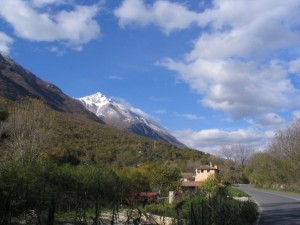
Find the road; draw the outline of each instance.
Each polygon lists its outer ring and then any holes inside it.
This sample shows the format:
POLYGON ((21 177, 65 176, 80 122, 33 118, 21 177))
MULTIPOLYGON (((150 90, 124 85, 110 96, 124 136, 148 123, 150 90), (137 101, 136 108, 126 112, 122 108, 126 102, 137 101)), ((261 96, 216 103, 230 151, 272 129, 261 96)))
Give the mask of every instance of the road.
POLYGON ((238 189, 240 189, 252 196, 252 197, 260 206, 261 213, 260 214, 259 225, 293 225, 297 224, 300 225, 300 194, 295 194, 280 192, 256 189, 252 188, 248 185, 239 185, 238 189))

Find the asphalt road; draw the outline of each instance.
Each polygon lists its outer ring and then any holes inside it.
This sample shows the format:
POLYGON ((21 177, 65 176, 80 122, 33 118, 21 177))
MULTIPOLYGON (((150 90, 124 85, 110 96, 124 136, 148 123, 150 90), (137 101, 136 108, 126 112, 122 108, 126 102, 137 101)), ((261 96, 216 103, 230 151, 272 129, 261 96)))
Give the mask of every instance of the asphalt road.
POLYGON ((260 225, 293 225, 297 224, 300 225, 300 194, 294 194, 282 192, 278 192, 251 188, 249 185, 239 185, 238 189, 240 189, 252 196, 253 199, 259 204, 260 208, 260 217, 258 223, 260 225))

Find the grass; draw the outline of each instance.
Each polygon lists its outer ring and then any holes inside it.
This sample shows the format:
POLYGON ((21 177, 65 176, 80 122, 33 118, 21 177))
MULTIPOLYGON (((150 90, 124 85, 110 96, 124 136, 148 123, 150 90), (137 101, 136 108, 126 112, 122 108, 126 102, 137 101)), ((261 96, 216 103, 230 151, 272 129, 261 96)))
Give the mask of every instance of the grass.
POLYGON ((228 195, 231 197, 249 197, 249 195, 242 191, 238 189, 231 187, 230 187, 228 191, 228 195))

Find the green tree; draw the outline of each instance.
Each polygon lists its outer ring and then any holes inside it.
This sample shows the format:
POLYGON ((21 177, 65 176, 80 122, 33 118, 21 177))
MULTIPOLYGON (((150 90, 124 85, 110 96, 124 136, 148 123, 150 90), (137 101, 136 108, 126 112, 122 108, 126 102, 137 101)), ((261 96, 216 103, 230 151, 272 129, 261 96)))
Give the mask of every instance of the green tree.
POLYGON ((215 196, 219 193, 220 189, 220 186, 219 186, 217 178, 213 175, 211 175, 205 180, 207 181, 204 181, 202 188, 201 187, 202 191, 207 195, 205 196, 211 196, 209 197, 215 196))
POLYGON ((168 195, 168 192, 171 191, 177 190, 178 186, 180 182, 180 172, 179 168, 162 166, 163 167, 157 166, 159 167, 155 168, 151 175, 151 185, 152 189, 158 192, 163 195, 168 195))

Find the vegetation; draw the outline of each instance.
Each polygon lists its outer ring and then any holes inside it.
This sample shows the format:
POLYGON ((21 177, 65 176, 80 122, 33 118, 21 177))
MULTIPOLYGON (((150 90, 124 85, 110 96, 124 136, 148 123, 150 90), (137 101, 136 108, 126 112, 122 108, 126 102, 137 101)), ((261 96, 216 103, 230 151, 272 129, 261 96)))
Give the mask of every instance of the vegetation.
MULTIPOLYGON (((85 224, 89 221, 96 225, 101 223, 101 214, 104 208, 111 210, 111 221, 113 224, 115 212, 129 193, 147 191, 156 191, 165 197, 170 190, 175 190, 180 183, 180 172, 193 168, 196 162, 206 164, 211 160, 210 156, 201 152, 188 149, 180 149, 168 144, 160 143, 128 133, 77 116, 51 111, 39 101, 27 99, 19 103, 0 102, 0 224, 8 225, 18 221, 28 223, 53 225, 59 223, 57 215, 65 215, 72 220, 74 224, 85 224)), ((161 214, 178 215, 184 220, 190 220, 193 225, 200 219, 207 222, 202 224, 238 224, 233 218, 243 216, 250 221, 249 215, 254 215, 254 207, 249 203, 238 203, 231 199, 227 199, 227 193, 225 189, 220 187, 213 177, 204 184, 203 193, 195 199, 183 200, 170 207, 148 206, 147 210, 161 214), (198 215, 208 214, 208 217, 197 218, 195 211, 202 212, 198 215), (229 223, 223 223, 225 216, 222 212, 226 212, 229 223)), ((244 220, 239 224, 248 224, 244 220)))
POLYGON ((188 220, 191 225, 195 224, 208 225, 214 224, 219 225, 237 225, 244 224, 242 225, 252 224, 256 220, 258 207, 254 202, 249 201, 243 202, 235 200, 228 196, 228 191, 227 187, 223 187, 218 185, 215 179, 211 179, 204 183, 205 187, 202 192, 191 198, 186 198, 171 205, 164 203, 156 205, 146 205, 145 210, 154 214, 160 215, 164 217, 169 217, 176 218, 174 222, 182 224, 188 220))
POLYGON ((31 150, 39 154, 50 156, 54 160, 61 164, 68 163, 73 165, 86 164, 92 164, 101 166, 106 165, 116 168, 135 167, 149 163, 161 165, 177 167, 184 172, 190 164, 207 164, 210 160, 210 155, 202 152, 186 148, 182 149, 166 143, 154 141, 95 122, 83 117, 71 114, 57 112, 49 109, 43 105, 40 101, 27 99, 17 102, 5 102, 0 100, 0 110, 3 109, 3 118, 7 117, 5 114, 9 115, 6 121, 2 121, 0 130, 10 133, 10 140, 3 144, 2 147, 12 154, 22 155, 24 151, 29 151, 25 145, 30 146, 31 150))
POLYGON ((27 99, 17 103, 0 101, 0 224, 11 224, 15 221, 26 221, 34 219, 34 223, 52 225, 57 223, 55 215, 69 213, 73 219, 74 223, 81 224, 91 221, 95 224, 99 224, 102 208, 107 207, 114 212, 122 200, 127 193, 134 192, 155 190, 164 195, 177 187, 180 176, 179 166, 184 168, 189 161, 208 161, 209 155, 188 149, 180 149, 168 144, 160 143, 128 133, 77 116, 51 111, 38 100, 27 99))
POLYGON ((247 174, 251 182, 252 183, 260 187, 287 190, 296 191, 300 192, 300 119, 297 119, 296 121, 285 129, 278 131, 266 150, 266 151, 255 154, 249 161, 247 164, 246 169, 247 174))
POLYGON ((217 160, 217 164, 220 166, 221 170, 220 176, 221 176, 222 183, 226 184, 245 183, 249 183, 248 178, 244 171, 245 171, 245 167, 247 163, 250 158, 254 153, 254 149, 250 146, 238 144, 239 145, 233 145, 223 146, 219 149, 218 153, 220 157, 219 159, 215 159, 217 160))
POLYGON ((249 197, 249 195, 242 191, 238 189, 231 187, 229 187, 228 192, 228 196, 233 197, 249 197))

